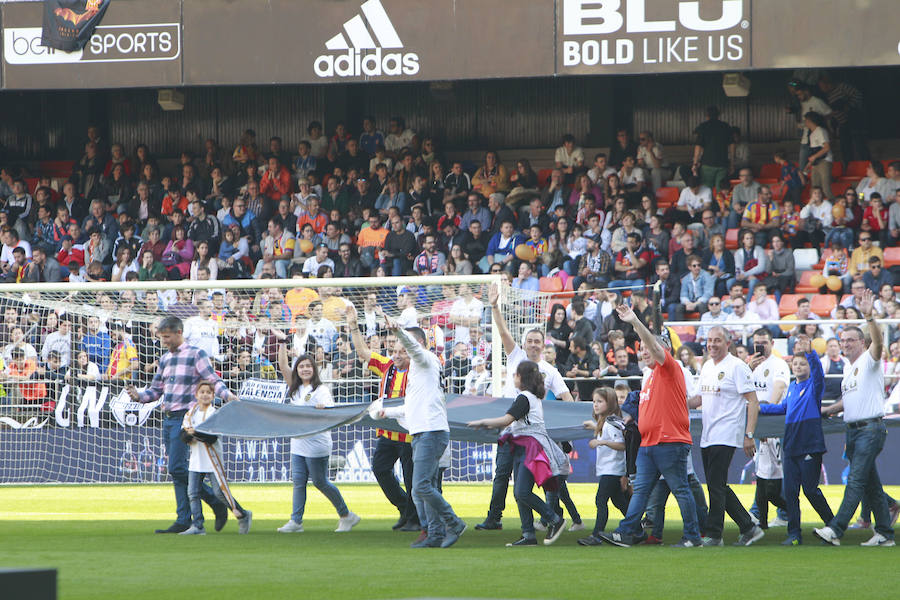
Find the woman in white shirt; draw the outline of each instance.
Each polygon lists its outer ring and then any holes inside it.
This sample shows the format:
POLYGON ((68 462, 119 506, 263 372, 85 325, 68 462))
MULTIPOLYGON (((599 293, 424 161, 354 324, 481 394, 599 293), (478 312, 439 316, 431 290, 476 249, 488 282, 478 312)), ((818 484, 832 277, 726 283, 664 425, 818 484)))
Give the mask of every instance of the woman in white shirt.
MULTIPOLYGON (((305 508, 307 482, 311 479, 316 488, 323 493, 334 506, 340 517, 336 532, 347 532, 360 522, 360 517, 348 509, 338 489, 327 478, 328 464, 332 446, 331 432, 327 431, 307 437, 291 439, 291 469, 293 484, 293 508, 290 520, 276 531, 284 533, 303 532, 302 520, 305 508)), ((334 404, 330 390, 321 381, 313 358, 307 355, 299 356, 291 368, 288 358, 287 348, 283 343, 279 348, 278 359, 279 367, 288 386, 288 397, 292 405, 313 407, 323 409, 334 404)))
POLYGON ((113 264, 111 272, 111 281, 116 282, 122 282, 126 281, 127 272, 136 272, 140 271, 131 254, 131 248, 126 245, 122 245, 117 252, 115 265, 113 264))
POLYGON ((895 194, 895 185, 893 181, 885 178, 884 165, 879 161, 871 161, 868 166, 866 176, 859 183, 856 190, 861 197, 863 204, 870 202, 872 194, 878 192, 882 198, 890 200, 895 194))

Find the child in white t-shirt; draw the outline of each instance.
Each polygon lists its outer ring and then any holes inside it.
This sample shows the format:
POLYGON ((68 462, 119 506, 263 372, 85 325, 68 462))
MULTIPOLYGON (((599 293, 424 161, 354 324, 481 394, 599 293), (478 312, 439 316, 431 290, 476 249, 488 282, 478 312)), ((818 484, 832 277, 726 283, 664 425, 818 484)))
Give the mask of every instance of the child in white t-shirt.
MULTIPOLYGON (((208 477, 214 493, 222 502, 228 504, 223 488, 228 486, 224 478, 224 466, 221 459, 223 454, 221 441, 211 436, 196 433, 195 428, 214 414, 217 410, 211 405, 215 396, 214 387, 211 383, 204 381, 199 384, 195 392, 196 402, 184 416, 182 434, 185 439, 189 440, 190 450, 188 486, 188 496, 190 503, 192 519, 191 527, 179 535, 206 535, 202 510, 201 495, 204 482, 208 477)), ((252 512, 242 508, 236 499, 232 498, 233 504, 232 509, 238 521, 240 534, 248 534, 252 518, 252 512)))
POLYGON ((590 441, 590 447, 596 449, 596 474, 599 479, 596 497, 597 516, 592 534, 588 537, 579 539, 578 544, 584 546, 597 546, 603 543, 599 536, 605 529, 608 519, 608 504, 611 500, 625 517, 628 508, 629 496, 625 494, 627 487, 624 424, 615 392, 609 388, 601 387, 593 390, 593 420, 584 422, 586 427, 595 429, 596 438, 590 441))
POLYGON ((759 525, 763 530, 768 528, 768 503, 786 511, 786 504, 782 494, 783 475, 781 438, 762 438, 759 448, 754 458, 756 465, 756 475, 757 481, 755 498, 758 511, 759 525))

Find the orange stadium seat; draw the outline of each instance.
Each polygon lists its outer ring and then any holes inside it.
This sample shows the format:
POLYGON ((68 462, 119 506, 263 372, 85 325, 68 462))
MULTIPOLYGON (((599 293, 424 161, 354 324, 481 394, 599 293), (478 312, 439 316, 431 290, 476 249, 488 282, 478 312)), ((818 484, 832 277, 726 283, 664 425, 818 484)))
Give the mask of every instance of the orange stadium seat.
POLYGON ((696 337, 696 328, 692 326, 673 326, 672 329, 682 342, 692 342, 696 337))
POLYGON ((900 265, 900 247, 888 247, 883 250, 884 267, 887 268, 894 266, 900 265))
POLYGON ((818 288, 812 286, 810 280, 814 275, 821 274, 821 270, 808 270, 802 272, 799 280, 795 288, 795 292, 803 294, 810 293, 818 293, 818 288))
POLYGON ((680 189, 673 187, 660 187, 656 192, 657 206, 660 208, 668 208, 676 204, 680 195, 680 189))
POLYGON ((796 313, 797 307, 797 302, 802 298, 806 298, 805 294, 798 294, 783 294, 779 303, 779 313, 781 317, 796 313))
POLYGON ((811 312, 821 317, 829 317, 832 311, 838 303, 835 296, 831 294, 824 295, 818 294, 812 297, 810 304, 811 312))
POLYGON ((563 291, 563 285, 561 279, 558 277, 541 277, 539 280, 540 291, 545 292, 554 293, 563 291))

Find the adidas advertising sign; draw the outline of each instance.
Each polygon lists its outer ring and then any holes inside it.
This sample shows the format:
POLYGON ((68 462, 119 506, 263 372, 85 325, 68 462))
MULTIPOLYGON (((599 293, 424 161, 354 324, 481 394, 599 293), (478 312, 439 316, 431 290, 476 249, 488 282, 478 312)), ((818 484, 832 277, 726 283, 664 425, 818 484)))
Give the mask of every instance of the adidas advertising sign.
POLYGON ((404 47, 390 18, 379 0, 368 0, 360 6, 361 13, 354 16, 343 24, 343 32, 336 35, 327 41, 325 47, 329 52, 316 57, 313 65, 315 74, 321 78, 339 77, 382 76, 415 75, 419 73, 419 55, 411 52, 403 52, 404 47))

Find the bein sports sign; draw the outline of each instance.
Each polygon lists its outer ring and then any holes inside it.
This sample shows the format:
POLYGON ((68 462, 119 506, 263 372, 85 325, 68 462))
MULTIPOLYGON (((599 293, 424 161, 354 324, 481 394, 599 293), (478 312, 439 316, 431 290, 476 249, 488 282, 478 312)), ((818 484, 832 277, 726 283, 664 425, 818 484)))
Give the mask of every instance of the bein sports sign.
POLYGON ((180 23, 160 23, 133 25, 99 25, 82 50, 66 52, 41 45, 42 28, 38 27, 8 27, 3 29, 4 45, 3 52, 4 60, 11 65, 30 65, 71 63, 169 61, 178 59, 181 52, 180 23))
POLYGON ((559 4, 562 27, 558 63, 559 71, 573 73, 662 71, 682 71, 686 69, 714 69, 750 67, 750 2, 746 0, 681 0, 562 0, 559 4))

